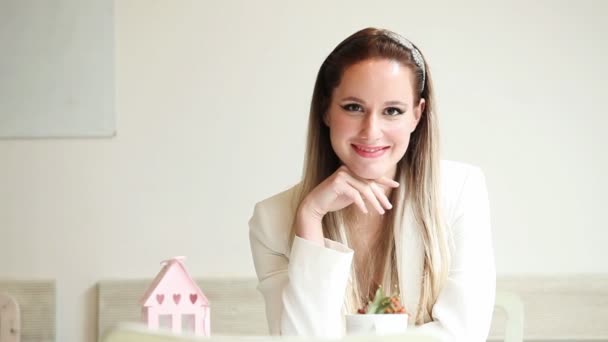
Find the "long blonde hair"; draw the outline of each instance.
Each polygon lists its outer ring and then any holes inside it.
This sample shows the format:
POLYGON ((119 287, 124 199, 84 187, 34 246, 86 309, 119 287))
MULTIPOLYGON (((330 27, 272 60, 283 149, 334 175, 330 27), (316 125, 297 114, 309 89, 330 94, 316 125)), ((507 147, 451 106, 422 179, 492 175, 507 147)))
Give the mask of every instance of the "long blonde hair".
MULTIPOLYGON (((438 125, 434 110, 433 87, 427 62, 424 71, 415 63, 411 51, 395 40, 395 33, 383 29, 367 28, 355 33, 344 40, 329 54, 318 72, 311 103, 303 176, 296 199, 297 205, 318 185, 337 170, 341 162, 331 147, 329 129, 323 122, 323 116, 329 108, 333 91, 339 84, 342 74, 347 67, 361 61, 374 58, 396 60, 414 71, 418 92, 414 103, 418 103, 422 97, 426 103, 417 127, 411 134, 408 148, 402 159, 398 162, 396 179, 401 185, 397 191, 392 191, 390 200, 394 207, 388 214, 382 237, 370 255, 370 263, 384 265, 381 276, 383 287, 389 288, 398 283, 394 227, 402 223, 406 201, 411 203, 414 220, 420 229, 419 233, 424 246, 423 275, 419 305, 415 319, 416 325, 430 321, 433 307, 446 280, 450 261, 445 227, 441 219, 440 206, 438 139, 438 125)), ((326 214, 323 220, 323 231, 326 238, 348 244, 349 236, 347 209, 326 214)), ((357 279, 354 265, 350 285, 347 291, 347 310, 351 312, 368 300, 365 295, 361 295, 363 286, 357 279)), ((411 312, 413 308, 406 308, 411 312)))

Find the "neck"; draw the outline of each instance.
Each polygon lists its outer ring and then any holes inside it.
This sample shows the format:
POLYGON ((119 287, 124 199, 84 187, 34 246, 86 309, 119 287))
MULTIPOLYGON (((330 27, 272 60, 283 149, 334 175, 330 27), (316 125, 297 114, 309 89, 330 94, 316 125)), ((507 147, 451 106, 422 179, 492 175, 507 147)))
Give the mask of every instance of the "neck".
POLYGON ((371 210, 368 214, 363 213, 357 208, 353 206, 348 216, 348 222, 347 226, 350 231, 350 241, 355 245, 365 245, 372 246, 377 240, 377 239, 381 234, 386 221, 386 215, 381 215, 377 213, 373 213, 371 210))

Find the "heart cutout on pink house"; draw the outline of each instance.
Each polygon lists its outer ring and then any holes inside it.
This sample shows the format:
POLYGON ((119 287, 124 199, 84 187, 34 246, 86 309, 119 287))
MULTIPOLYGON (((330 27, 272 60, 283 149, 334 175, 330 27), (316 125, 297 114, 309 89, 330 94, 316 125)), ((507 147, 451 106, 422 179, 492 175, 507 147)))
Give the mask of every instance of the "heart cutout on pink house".
POLYGON ((198 298, 197 294, 190 294, 190 300, 192 304, 195 304, 198 298))
POLYGON ((178 303, 179 304, 181 297, 181 295, 179 294, 174 294, 173 296, 173 300, 177 306, 178 303))
POLYGON ((162 304, 164 300, 164 295, 162 294, 157 294, 156 297, 157 302, 162 305, 162 304))

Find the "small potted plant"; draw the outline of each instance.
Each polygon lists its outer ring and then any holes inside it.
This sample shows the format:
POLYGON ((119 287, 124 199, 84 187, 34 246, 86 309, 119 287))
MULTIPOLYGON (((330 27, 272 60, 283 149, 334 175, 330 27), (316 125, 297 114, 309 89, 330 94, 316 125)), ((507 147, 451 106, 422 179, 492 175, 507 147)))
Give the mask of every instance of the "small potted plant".
POLYGON ((346 316, 346 330, 348 335, 370 334, 383 335, 404 333, 407 328, 409 316, 405 308, 401 303, 398 294, 386 296, 383 289, 380 285, 375 293, 374 298, 362 308, 358 309, 357 314, 351 314, 346 316))

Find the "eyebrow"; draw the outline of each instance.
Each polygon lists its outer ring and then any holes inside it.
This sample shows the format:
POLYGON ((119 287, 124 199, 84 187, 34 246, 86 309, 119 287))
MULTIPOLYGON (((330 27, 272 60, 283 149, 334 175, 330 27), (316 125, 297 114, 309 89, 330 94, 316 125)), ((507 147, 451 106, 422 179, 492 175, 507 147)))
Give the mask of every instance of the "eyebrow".
MULTIPOLYGON (((347 101, 353 101, 365 104, 365 103, 366 102, 361 99, 353 96, 349 96, 347 97, 346 97, 341 100, 342 102, 347 101)), ((388 101, 383 104, 388 105, 400 105, 407 106, 407 104, 403 102, 399 101, 388 101)))

